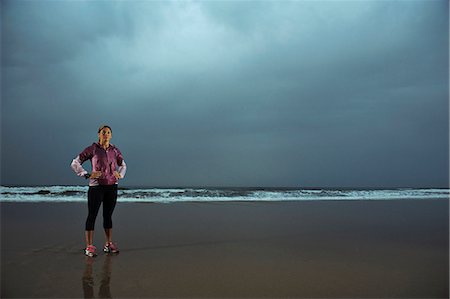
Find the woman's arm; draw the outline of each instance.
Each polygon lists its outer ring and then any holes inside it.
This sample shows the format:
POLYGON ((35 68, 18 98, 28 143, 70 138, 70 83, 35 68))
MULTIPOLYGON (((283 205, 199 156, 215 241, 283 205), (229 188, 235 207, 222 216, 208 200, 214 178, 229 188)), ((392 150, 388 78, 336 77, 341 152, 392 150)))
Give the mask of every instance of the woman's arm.
POLYGON ((117 175, 116 173, 115 175, 117 179, 121 179, 124 178, 126 171, 127 167, 122 154, 120 150, 116 147, 115 148, 117 163, 117 165, 119 165, 118 171, 116 171, 117 175))
POLYGON ((78 176, 82 177, 88 174, 88 172, 81 166, 82 162, 79 155, 75 159, 74 158, 71 164, 71 167, 78 176))
POLYGON ((71 167, 78 176, 83 177, 83 176, 87 178, 87 175, 89 175, 88 171, 85 170, 82 166, 83 163, 87 160, 93 158, 94 144, 86 148, 74 159, 73 160, 71 164, 71 167))
POLYGON ((118 171, 118 172, 120 176, 120 178, 124 178, 126 171, 126 164, 124 160, 122 160, 122 164, 119 166, 118 171))

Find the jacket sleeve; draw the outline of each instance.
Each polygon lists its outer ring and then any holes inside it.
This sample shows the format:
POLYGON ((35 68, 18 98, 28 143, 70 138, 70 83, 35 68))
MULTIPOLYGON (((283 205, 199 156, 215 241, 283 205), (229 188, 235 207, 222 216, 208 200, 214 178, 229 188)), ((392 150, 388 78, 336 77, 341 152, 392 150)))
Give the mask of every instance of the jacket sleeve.
POLYGON ((122 160, 122 164, 119 166, 118 171, 122 179, 123 178, 124 178, 126 172, 127 166, 126 168, 126 164, 124 160, 122 160))
POLYGON ((77 176, 83 176, 88 173, 82 166, 81 164, 82 164, 80 157, 81 156, 77 156, 76 158, 72 160, 71 167, 73 169, 77 176))
POLYGON ((116 148, 117 158, 117 165, 119 166, 118 171, 122 179, 125 176, 127 167, 122 154, 118 148, 116 148))
POLYGON ((83 176, 88 173, 82 166, 83 163, 87 160, 91 159, 93 156, 93 147, 89 146, 74 159, 72 160, 71 167, 78 176, 83 176))

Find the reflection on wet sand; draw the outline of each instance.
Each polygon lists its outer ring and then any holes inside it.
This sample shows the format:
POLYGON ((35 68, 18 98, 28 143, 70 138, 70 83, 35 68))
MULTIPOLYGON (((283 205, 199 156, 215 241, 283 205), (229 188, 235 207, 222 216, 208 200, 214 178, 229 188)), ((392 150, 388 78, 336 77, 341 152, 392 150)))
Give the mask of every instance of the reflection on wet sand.
MULTIPOLYGON (((113 257, 110 255, 105 255, 104 261, 100 275, 100 285, 98 294, 98 298, 112 298, 110 287, 110 283, 112 268, 112 261, 113 257)), ((93 275, 93 265, 96 258, 89 257, 85 257, 85 267, 82 278, 82 283, 84 298, 95 298, 94 293, 94 287, 95 283, 93 275)))

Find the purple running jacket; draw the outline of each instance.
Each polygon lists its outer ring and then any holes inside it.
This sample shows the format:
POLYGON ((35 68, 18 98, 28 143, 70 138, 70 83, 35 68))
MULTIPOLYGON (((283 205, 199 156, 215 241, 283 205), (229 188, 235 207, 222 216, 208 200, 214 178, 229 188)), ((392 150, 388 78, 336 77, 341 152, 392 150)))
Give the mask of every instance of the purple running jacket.
POLYGON ((72 168, 79 177, 89 173, 81 166, 86 160, 91 160, 92 167, 92 171, 101 171, 102 175, 97 179, 90 179, 89 186, 108 185, 117 184, 117 180, 114 174, 115 170, 119 172, 121 178, 125 177, 126 169, 126 165, 121 152, 118 148, 111 144, 106 150, 98 143, 94 143, 85 149, 72 161, 71 166, 72 168))

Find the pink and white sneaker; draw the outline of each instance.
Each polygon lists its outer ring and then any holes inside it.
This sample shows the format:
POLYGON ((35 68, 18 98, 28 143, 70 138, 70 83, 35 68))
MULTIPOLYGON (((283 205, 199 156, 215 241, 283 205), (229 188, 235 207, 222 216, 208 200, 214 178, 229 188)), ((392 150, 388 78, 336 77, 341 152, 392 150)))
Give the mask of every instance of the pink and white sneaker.
POLYGON ((96 247, 92 245, 88 245, 85 250, 85 255, 90 257, 94 257, 97 256, 96 251, 96 247))
POLYGON ((119 250, 116 244, 112 242, 109 242, 104 246, 103 251, 106 253, 119 253, 119 250))

